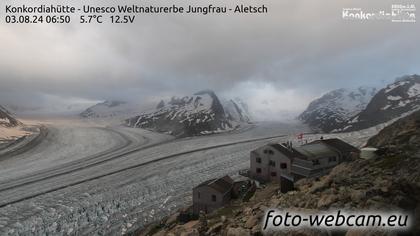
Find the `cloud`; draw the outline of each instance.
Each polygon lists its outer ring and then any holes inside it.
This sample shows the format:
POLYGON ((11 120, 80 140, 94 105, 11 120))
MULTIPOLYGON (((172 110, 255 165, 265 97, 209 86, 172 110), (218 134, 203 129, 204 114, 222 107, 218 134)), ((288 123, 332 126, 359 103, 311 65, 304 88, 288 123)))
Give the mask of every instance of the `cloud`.
MULTIPOLYGON (((130 100, 150 102, 161 96, 189 94, 208 87, 220 93, 243 97, 250 101, 259 101, 264 97, 272 112, 266 117, 277 117, 278 112, 291 110, 285 105, 302 108, 312 99, 331 89, 342 87, 378 84, 404 74, 419 73, 420 50, 416 42, 420 41, 419 24, 399 24, 386 21, 350 22, 341 19, 342 7, 360 7, 373 10, 389 9, 393 2, 388 0, 364 1, 360 0, 346 1, 325 0, 281 1, 272 0, 260 1, 244 0, 243 4, 266 4, 269 8, 269 15, 194 16, 176 15, 138 15, 134 25, 82 25, 75 23, 68 25, 14 25, 0 24, 0 100, 22 104, 42 100, 44 105, 55 102, 44 98, 49 97, 73 98, 93 101, 109 99, 130 100), (277 105, 269 102, 279 99, 289 101, 277 105)), ((115 1, 73 1, 75 5, 116 5, 115 1)), ((209 4, 201 1, 172 1, 178 4, 209 4)), ((145 4, 168 5, 168 1, 141 1, 145 4)), ((66 1, 37 1, 30 3, 58 4, 66 1)), ((10 3, 17 4, 24 1, 7 0, 5 4, 10 3)), ((220 4, 227 1, 216 0, 212 4, 220 4)), ((253 104, 256 110, 265 106, 253 104)), ((139 1, 125 1, 127 5, 139 1)))
POLYGON ((249 107, 253 119, 261 121, 289 121, 297 117, 300 112, 307 106, 307 101, 314 98, 296 89, 281 89, 277 88, 270 83, 264 82, 254 82, 250 81, 241 83, 240 83, 232 89, 229 93, 223 95, 228 97, 234 95, 239 96, 249 107))

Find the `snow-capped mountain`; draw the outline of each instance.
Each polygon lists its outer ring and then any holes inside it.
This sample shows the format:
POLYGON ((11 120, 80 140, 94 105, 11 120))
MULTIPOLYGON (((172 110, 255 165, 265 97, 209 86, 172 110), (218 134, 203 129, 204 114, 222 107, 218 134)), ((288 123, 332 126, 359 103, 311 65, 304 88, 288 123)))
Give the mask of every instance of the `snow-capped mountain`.
POLYGON ((365 108, 376 92, 376 88, 364 87, 360 87, 354 90, 342 89, 334 90, 311 102, 308 107, 298 118, 316 130, 324 132, 329 132, 341 128, 346 121, 357 114, 365 108))
POLYGON ((408 75, 396 79, 395 82, 388 85, 377 93, 371 100, 364 110, 350 119, 341 131, 349 131, 358 130, 374 126, 400 117, 417 110, 420 109, 420 75, 408 75))
POLYGON ((129 103, 122 101, 104 101, 106 102, 99 103, 95 105, 88 108, 79 115, 83 118, 87 118, 91 119, 96 118, 119 118, 123 120, 133 116, 139 113, 140 106, 129 103))
POLYGON ((5 107, 0 106, 0 126, 7 127, 13 127, 17 126, 21 124, 16 118, 15 119, 11 113, 10 115, 10 112, 4 108, 5 107))
POLYGON ((215 133, 232 130, 239 127, 241 121, 249 122, 249 117, 243 109, 244 104, 239 105, 232 100, 226 103, 229 104, 226 113, 224 107, 214 92, 209 90, 204 90, 193 95, 179 98, 173 97, 169 102, 161 101, 155 109, 151 111, 142 113, 138 116, 129 119, 125 122, 128 126, 148 129, 159 132, 166 133, 181 137, 192 136, 215 133))
POLYGON ((244 102, 239 98, 235 98, 235 99, 226 100, 222 101, 222 104, 224 108, 225 113, 228 119, 233 121, 242 122, 248 123, 252 121, 247 104, 244 102))

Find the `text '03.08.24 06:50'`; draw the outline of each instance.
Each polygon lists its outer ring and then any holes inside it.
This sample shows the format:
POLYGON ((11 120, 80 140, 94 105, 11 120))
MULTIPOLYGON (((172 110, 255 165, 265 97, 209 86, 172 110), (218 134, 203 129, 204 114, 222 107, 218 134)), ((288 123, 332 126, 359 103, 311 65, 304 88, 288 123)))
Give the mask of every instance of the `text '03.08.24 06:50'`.
POLYGON ((70 15, 46 15, 5 15, 4 22, 8 24, 68 24, 74 22, 82 24, 101 24, 105 23, 120 24, 130 24, 135 23, 136 17, 135 15, 113 15, 109 16, 99 15, 83 15, 79 16, 75 22, 70 15))

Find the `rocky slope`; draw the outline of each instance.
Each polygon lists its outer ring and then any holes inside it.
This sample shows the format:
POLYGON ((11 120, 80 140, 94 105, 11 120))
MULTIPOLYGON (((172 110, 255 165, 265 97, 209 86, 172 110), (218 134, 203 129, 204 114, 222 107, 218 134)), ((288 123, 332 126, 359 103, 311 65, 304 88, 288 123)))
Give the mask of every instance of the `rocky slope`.
POLYGON ((399 78, 393 83, 382 89, 375 95, 363 111, 351 118, 341 131, 350 131, 359 130, 377 125, 405 115, 410 112, 420 109, 420 75, 411 75, 399 78))
POLYGON ((176 136, 181 137, 201 135, 222 132, 232 130, 240 126, 240 122, 249 122, 249 118, 244 109, 232 100, 225 104, 228 104, 226 109, 213 91, 207 90, 196 93, 191 96, 186 96, 181 98, 173 97, 169 102, 161 101, 153 111, 145 112, 135 117, 129 119, 125 122, 128 126, 152 130, 158 132, 167 133, 176 136))
POLYGON ((14 127, 20 124, 21 124, 18 120, 11 115, 4 107, 0 106, 0 126, 7 127, 14 127))
POLYGON ((234 121, 248 123, 252 121, 252 119, 249 112, 247 104, 242 101, 241 99, 237 98, 229 100, 225 101, 221 101, 226 115, 228 120, 234 121))
POLYGON ((342 89, 334 90, 311 102, 307 109, 298 118, 310 126, 315 130, 326 132, 330 132, 342 127, 347 120, 357 114, 364 109, 376 92, 376 88, 360 87, 354 90, 342 89))
POLYGON ((2 106, 0 106, 0 150, 4 148, 6 144, 25 136, 29 135, 33 132, 25 126, 17 119, 6 109, 2 106))
POLYGON ((420 150, 420 111, 416 111, 410 115, 401 119, 400 119, 382 130, 375 136, 370 139, 367 144, 368 146, 381 147, 391 147, 400 149, 402 148, 409 149, 420 150))
MULTIPOLYGON (((345 211, 373 211, 382 210, 387 212, 392 211, 403 211, 411 213, 414 218, 411 230, 403 235, 420 235, 420 137, 420 116, 418 112, 394 123, 369 140, 368 144, 379 148, 378 158, 367 160, 360 159, 338 165, 327 175, 317 179, 302 179, 295 184, 295 191, 291 191, 285 194, 279 193, 277 184, 269 184, 256 192, 249 202, 234 202, 230 205, 198 220, 183 224, 178 223, 174 216, 168 218, 137 233, 137 235, 251 235, 262 235, 261 226, 265 211, 269 208, 290 209, 306 212, 314 212, 332 209, 339 209, 345 211)), ((335 235, 325 229, 303 229, 278 232, 271 235, 335 235)), ((359 230, 351 229, 346 232, 342 232, 338 235, 399 235, 394 233, 375 230, 359 230)))

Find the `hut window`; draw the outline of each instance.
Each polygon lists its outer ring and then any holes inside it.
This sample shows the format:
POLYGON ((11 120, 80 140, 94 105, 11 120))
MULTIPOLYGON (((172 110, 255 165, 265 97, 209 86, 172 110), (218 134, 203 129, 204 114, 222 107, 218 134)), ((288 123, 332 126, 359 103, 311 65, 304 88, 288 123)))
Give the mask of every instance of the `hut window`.
POLYGON ((320 165, 320 162, 317 158, 316 160, 312 160, 313 165, 320 165))
POLYGON ((281 163, 280 166, 281 169, 287 169, 287 163, 281 163))
POLYGON ((262 173, 261 168, 256 168, 256 173, 261 173, 261 171, 262 173))
POLYGON ((269 163, 269 165, 274 167, 275 165, 275 161, 270 160, 269 163))
POLYGON ((212 201, 215 202, 216 202, 216 199, 217 201, 216 195, 212 195, 212 201))
POLYGON ((277 176, 277 173, 275 172, 271 172, 271 176, 273 177, 277 176))
POLYGON ((256 160, 257 163, 261 163, 261 158, 259 157, 257 157, 256 160))
POLYGON ((266 149, 264 150, 264 154, 268 154, 273 155, 274 153, 272 150, 266 149))

